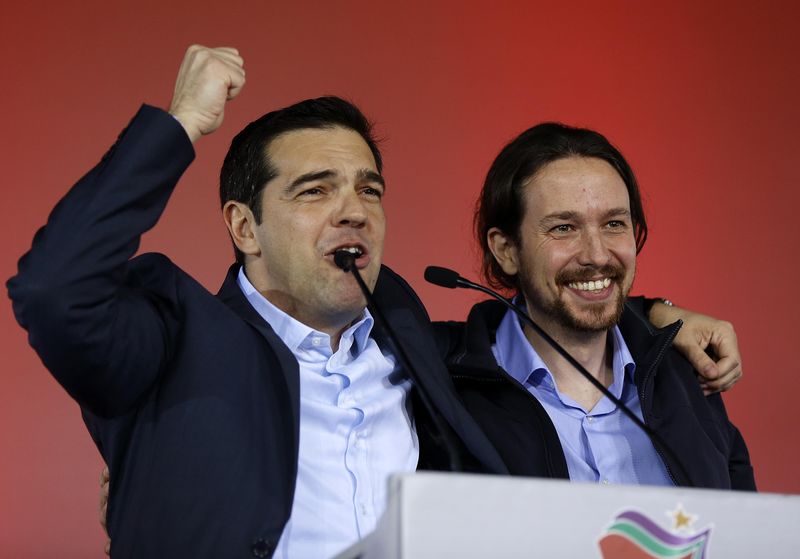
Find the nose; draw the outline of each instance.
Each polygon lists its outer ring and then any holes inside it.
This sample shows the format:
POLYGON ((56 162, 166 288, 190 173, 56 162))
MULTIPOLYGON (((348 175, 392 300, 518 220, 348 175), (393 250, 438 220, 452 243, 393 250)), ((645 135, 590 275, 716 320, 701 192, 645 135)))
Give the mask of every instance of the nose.
POLYGON ((584 266, 592 266, 599 267, 608 264, 611 259, 611 253, 601 232, 587 229, 582 232, 579 240, 580 246, 577 256, 578 263, 584 266))
POLYGON ((359 228, 363 227, 366 223, 368 214, 363 201, 355 191, 349 191, 343 193, 334 218, 337 225, 359 228))

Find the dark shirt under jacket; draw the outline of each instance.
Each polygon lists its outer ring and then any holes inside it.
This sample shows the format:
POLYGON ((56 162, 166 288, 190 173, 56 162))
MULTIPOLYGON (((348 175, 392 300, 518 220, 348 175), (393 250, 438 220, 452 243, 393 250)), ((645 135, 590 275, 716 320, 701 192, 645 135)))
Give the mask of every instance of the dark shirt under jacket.
MULTIPOLYGON (((20 260, 18 275, 7 282, 15 314, 45 365, 81 407, 87 425, 111 473, 108 521, 113 557, 270 557, 290 513, 297 467, 299 396, 298 365, 292 354, 246 300, 236 283, 237 266, 232 267, 215 297, 162 254, 146 254, 132 259, 142 234, 156 224, 178 180, 195 155, 183 128, 167 112, 144 106, 100 163, 57 204, 45 227, 37 233, 31 250, 20 260)), ((427 315, 413 291, 400 277, 384 266, 374 293, 423 377, 411 394, 424 389, 455 438, 460 440, 480 470, 501 473, 507 472, 493 447, 460 404, 434 344, 427 315)), ((435 443, 440 434, 430 429, 424 409, 415 418, 422 448, 435 443)))

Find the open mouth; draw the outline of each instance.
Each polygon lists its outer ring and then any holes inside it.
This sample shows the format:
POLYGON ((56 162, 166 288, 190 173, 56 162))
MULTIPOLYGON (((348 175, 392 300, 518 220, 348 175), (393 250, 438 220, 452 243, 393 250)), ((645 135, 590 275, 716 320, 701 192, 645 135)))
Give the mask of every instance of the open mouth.
POLYGON ((567 284, 569 288, 580 291, 594 293, 598 293, 609 287, 612 281, 609 277, 589 281, 575 282, 571 282, 567 284))
MULTIPOLYGON (((325 254, 326 257, 332 259, 334 262, 339 261, 344 257, 344 261, 351 260, 355 264, 356 268, 361 269, 365 268, 369 264, 370 258, 367 250, 363 245, 357 244, 346 244, 338 247, 325 254)), ((338 263, 336 265, 340 267, 338 263)))
POLYGON ((364 254, 364 250, 359 246, 352 246, 348 247, 340 247, 333 251, 334 253, 341 252, 345 252, 351 254, 356 258, 360 257, 364 254))
POLYGON ((562 284, 572 294, 582 300, 593 302, 598 302, 605 301, 614 291, 614 287, 616 284, 616 277, 603 276, 595 279, 578 281, 576 280, 566 282, 562 284))

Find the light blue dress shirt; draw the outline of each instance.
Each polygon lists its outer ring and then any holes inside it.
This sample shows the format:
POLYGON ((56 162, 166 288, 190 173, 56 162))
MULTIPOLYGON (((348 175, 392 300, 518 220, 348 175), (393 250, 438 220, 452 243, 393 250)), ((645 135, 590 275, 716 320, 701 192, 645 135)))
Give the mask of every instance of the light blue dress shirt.
POLYGON ((300 432, 297 482, 291 514, 274 554, 275 559, 327 558, 335 555, 373 530, 386 505, 387 480, 390 474, 415 471, 418 462, 419 446, 407 400, 410 382, 395 372, 395 359, 389 352, 384 353, 370 336, 374 321, 368 311, 342 334, 338 350, 331 351, 330 337, 301 323, 274 306, 251 285, 241 269, 238 278, 239 286, 250 303, 294 354, 299 364, 300 386, 300 432))
MULTIPOLYGON (((559 392, 551 373, 525 336, 517 316, 509 309, 496 332, 496 344, 491 348, 499 365, 539 400, 556 428, 565 456, 571 480, 618 484, 673 485, 670 475, 649 437, 604 395, 590 411, 584 410, 575 400, 559 392)), ((616 325, 610 332, 613 340, 613 382, 608 388, 612 394, 621 400, 642 420, 642 414, 638 394, 634 383, 635 365, 619 329, 616 325)))

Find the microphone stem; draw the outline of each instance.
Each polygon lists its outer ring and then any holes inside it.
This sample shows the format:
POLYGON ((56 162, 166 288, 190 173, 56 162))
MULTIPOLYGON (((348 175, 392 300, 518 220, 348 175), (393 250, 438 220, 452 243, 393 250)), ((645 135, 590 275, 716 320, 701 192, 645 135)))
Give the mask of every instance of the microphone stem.
POLYGON ((423 404, 427 409, 435 428, 441 435, 448 458, 449 470, 455 472, 462 471, 461 462, 450 438, 427 394, 420 383, 419 375, 412 365, 408 356, 384 316, 354 263, 349 267, 366 299, 368 308, 379 326, 386 334, 402 366, 415 386, 423 404))
POLYGON ((492 290, 481 285, 459 277, 457 283, 462 286, 483 292, 502 302, 511 309, 528 325, 536 332, 554 349, 574 367, 605 396, 615 404, 622 412, 667 453, 677 466, 689 485, 692 485, 691 479, 681 461, 670 447, 659 434, 654 431, 646 424, 618 398, 612 393, 556 341, 538 325, 522 310, 492 290))

